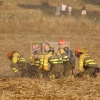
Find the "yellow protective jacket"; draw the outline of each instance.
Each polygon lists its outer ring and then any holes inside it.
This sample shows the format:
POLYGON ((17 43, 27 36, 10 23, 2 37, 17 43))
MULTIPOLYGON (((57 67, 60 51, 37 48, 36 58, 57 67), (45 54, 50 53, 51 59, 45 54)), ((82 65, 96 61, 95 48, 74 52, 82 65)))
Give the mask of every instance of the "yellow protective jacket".
POLYGON ((79 58, 79 63, 78 67, 79 65, 79 70, 80 72, 84 72, 85 71, 83 67, 86 66, 92 66, 97 64, 95 62, 88 54, 84 53, 85 54, 81 54, 79 58))
POLYGON ((57 51, 57 55, 62 55, 63 62, 69 61, 69 58, 67 52, 66 54, 66 50, 65 52, 63 48, 61 48, 57 51))
POLYGON ((34 58, 34 65, 37 67, 41 66, 40 65, 40 58, 34 58))
POLYGON ((50 63, 53 64, 59 64, 63 63, 62 55, 52 55, 49 60, 50 63))
POLYGON ((63 63, 64 62, 69 61, 69 58, 66 52, 62 54, 63 63))
POLYGON ((38 68, 43 69, 46 71, 48 71, 50 69, 50 65, 48 61, 49 59, 52 55, 52 53, 50 52, 44 55, 40 55, 40 67, 38 68))
POLYGON ((12 63, 15 64, 18 62, 27 62, 27 61, 24 57, 20 56, 22 55, 18 53, 14 53, 12 59, 12 63))

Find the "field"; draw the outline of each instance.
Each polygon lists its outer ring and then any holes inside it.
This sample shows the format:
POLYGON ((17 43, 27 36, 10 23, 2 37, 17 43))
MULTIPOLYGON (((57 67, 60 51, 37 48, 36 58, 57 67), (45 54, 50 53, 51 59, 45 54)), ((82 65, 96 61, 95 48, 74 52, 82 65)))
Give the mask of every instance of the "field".
MULTIPOLYGON (((43 79, 31 78, 15 78, 13 77, 14 75, 9 66, 11 62, 7 59, 7 53, 11 50, 15 50, 23 54, 26 59, 29 59, 31 55, 31 42, 56 42, 60 39, 62 38, 69 42, 70 42, 70 46, 73 51, 73 53, 75 49, 79 47, 84 47, 88 48, 89 52, 93 59, 97 62, 98 66, 100 66, 100 60, 99 62, 100 56, 100 9, 96 1, 96 3, 92 0, 79 0, 74 1, 68 0, 65 1, 66 4, 70 3, 73 8, 72 12, 72 16, 71 18, 65 17, 67 18, 57 18, 55 15, 56 5, 61 3, 64 1, 60 0, 48 0, 50 6, 45 7, 44 5, 41 5, 41 0, 15 0, 17 1, 11 0, 4 0, 0 1, 0 100, 100 100, 100 73, 99 73, 97 78, 77 78, 73 79, 69 77, 70 78, 65 78, 54 80, 43 79), (83 20, 81 17, 81 8, 83 4, 86 4, 87 10, 87 14, 86 19, 83 20)), ((77 70, 77 61, 76 64, 75 73, 77 70)))

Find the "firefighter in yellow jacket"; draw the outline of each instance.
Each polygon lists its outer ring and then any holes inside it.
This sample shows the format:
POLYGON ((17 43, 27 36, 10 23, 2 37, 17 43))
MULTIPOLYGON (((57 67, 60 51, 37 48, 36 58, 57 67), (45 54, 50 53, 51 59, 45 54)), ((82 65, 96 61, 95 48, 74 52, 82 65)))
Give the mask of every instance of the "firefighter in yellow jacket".
POLYGON ((49 62, 51 66, 50 68, 50 72, 49 72, 48 76, 50 79, 54 79, 57 78, 62 77, 63 71, 64 73, 64 69, 63 60, 61 54, 58 54, 54 53, 54 50, 52 50, 48 52, 52 54, 51 58, 50 56, 49 58, 49 62))
POLYGON ((40 54, 40 63, 39 70, 43 71, 42 72, 41 76, 44 76, 42 77, 46 76, 47 76, 47 75, 50 70, 51 64, 50 66, 49 59, 52 55, 52 53, 48 52, 52 49, 51 48, 50 44, 46 43, 43 45, 43 47, 45 54, 40 54))
POLYGON ((88 50, 86 48, 82 47, 78 48, 75 50, 75 56, 79 58, 78 69, 79 69, 79 73, 76 75, 81 76, 83 76, 84 75, 88 77, 92 77, 90 76, 96 77, 97 76, 97 72, 99 72, 99 69, 95 61, 87 54, 88 52, 88 50))
POLYGON ((28 75, 29 73, 29 69, 28 69, 30 66, 26 59, 19 53, 15 51, 11 51, 7 53, 8 60, 9 58, 12 62, 10 66, 12 70, 15 74, 23 77, 24 76, 28 75))
POLYGON ((40 77, 38 73, 40 72, 39 68, 40 64, 40 54, 36 53, 38 54, 33 54, 29 60, 29 62, 31 66, 31 76, 36 76, 40 77))
POLYGON ((34 69, 36 69, 34 71, 37 77, 42 78, 46 76, 47 76, 48 73, 50 69, 50 65, 48 61, 48 60, 51 55, 52 54, 47 52, 50 50, 50 45, 47 43, 46 42, 44 46, 43 44, 43 48, 45 52, 45 54, 43 53, 35 53, 33 57, 29 60, 30 63, 34 63, 33 68, 34 69))
POLYGON ((47 74, 45 75, 51 79, 57 78, 60 74, 61 73, 63 72, 63 68, 64 68, 62 59, 61 57, 61 60, 59 56, 54 54, 54 48, 50 46, 50 44, 49 43, 45 43, 44 48, 44 52, 47 54, 41 55, 40 60, 40 69, 43 69, 45 71, 43 72, 47 74))
POLYGON ((67 46, 66 42, 64 41, 66 40, 60 39, 58 42, 59 49, 58 50, 58 51, 62 56, 64 67, 64 71, 63 75, 66 77, 71 76, 71 78, 74 74, 73 72, 74 66, 74 65, 70 63, 69 59, 70 59, 69 55, 65 50, 65 49, 67 46))

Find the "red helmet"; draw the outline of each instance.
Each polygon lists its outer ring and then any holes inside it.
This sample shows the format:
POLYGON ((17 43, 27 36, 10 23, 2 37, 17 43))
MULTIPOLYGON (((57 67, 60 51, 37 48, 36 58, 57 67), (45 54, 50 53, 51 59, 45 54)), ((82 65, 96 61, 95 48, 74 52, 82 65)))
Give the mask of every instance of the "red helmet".
POLYGON ((65 40, 62 39, 58 41, 58 45, 62 45, 66 44, 65 40))
POLYGON ((39 45, 38 44, 34 44, 36 45, 33 45, 33 50, 35 50, 39 49, 39 45))
POLYGON ((48 52, 50 49, 51 48, 49 43, 45 43, 43 49, 44 47, 44 52, 48 52))
POLYGON ((7 53, 8 60, 9 58, 10 60, 13 54, 13 51, 11 51, 7 53))
POLYGON ((80 48, 77 48, 75 51, 75 55, 77 56, 79 54, 80 50, 80 48))

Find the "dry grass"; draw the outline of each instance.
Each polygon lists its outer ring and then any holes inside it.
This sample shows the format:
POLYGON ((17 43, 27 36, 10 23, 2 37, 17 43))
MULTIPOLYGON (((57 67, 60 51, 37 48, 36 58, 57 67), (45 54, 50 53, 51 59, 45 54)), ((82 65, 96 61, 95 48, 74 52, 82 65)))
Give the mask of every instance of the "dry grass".
MULTIPOLYGON (((99 80, 97 79, 71 79, 69 78, 54 80, 39 79, 19 78, 15 79, 17 80, 13 79, 1 79, 0 82, 0 99, 3 100, 99 100, 100 98, 100 85, 97 81, 99 80)), ((99 78, 100 80, 100 77, 99 78)))
MULTIPOLYGON (((89 53, 94 59, 100 67, 100 60, 99 62, 100 56, 100 23, 97 21, 100 21, 100 10, 97 5, 93 5, 92 2, 86 4, 88 11, 88 12, 87 16, 85 20, 80 19, 81 6, 83 5, 84 1, 85 0, 81 0, 73 1, 69 0, 65 1, 68 5, 70 2, 73 7, 73 13, 72 18, 65 18, 67 19, 60 18, 56 18, 55 15, 55 6, 59 3, 63 2, 63 0, 50 0, 49 2, 52 8, 51 10, 49 9, 46 10, 42 9, 41 11, 40 6, 41 0, 34 0, 34 2, 31 0, 2 0, 3 3, 4 4, 0 6, 0 78, 0 100, 100 100, 100 78, 99 73, 97 78, 89 79, 76 79, 64 78, 56 80, 39 79, 19 78, 13 79, 15 78, 8 78, 13 76, 13 74, 9 66, 11 62, 7 59, 6 55, 8 51, 13 50, 20 51, 18 52, 22 53, 28 60, 31 54, 31 42, 35 42, 54 41, 54 42, 59 40, 59 39, 63 38, 71 43, 71 49, 74 51, 77 47, 84 46, 88 48, 90 52, 89 53), (21 7, 17 5, 22 3, 25 7, 21 7), (28 5, 26 9, 26 6, 24 5, 28 5), (30 10, 30 6, 32 7, 30 10), (93 19, 96 18, 98 19, 93 19), (2 78, 5 77, 7 78, 2 78)), ((77 66, 76 64, 76 69, 74 70, 77 70, 77 66)))
MULTIPOLYGON (((17 1, 10 0, 1 1, 4 3, 2 4, 0 11, 0 24, 1 22, 0 28, 0 32, 3 33, 9 33, 17 31, 18 32, 24 30, 29 31, 39 30, 44 30, 42 29, 48 26, 49 24, 50 28, 54 28, 53 27, 55 28, 51 31, 56 30, 64 24, 64 29, 68 26, 67 30, 68 28, 70 32, 70 28, 74 30, 75 31, 74 27, 72 26, 76 25, 76 22, 78 22, 78 25, 81 27, 83 27, 83 24, 88 25, 89 23, 89 27, 87 27, 91 30, 93 22, 99 22, 100 20, 100 14, 99 12, 100 10, 97 5, 93 5, 89 4, 85 5, 87 6, 87 17, 85 21, 86 23, 81 24, 82 22, 81 17, 80 19, 81 13, 81 7, 83 3, 84 0, 82 1, 69 1, 71 0, 66 1, 66 4, 71 3, 73 8, 72 15, 72 19, 70 19, 66 18, 65 23, 64 23, 63 19, 59 19, 55 18, 55 11, 57 3, 61 3, 63 1, 57 0, 59 1, 54 0, 56 1, 49 0, 50 8, 43 9, 45 8, 41 5, 41 1, 40 0, 34 1, 34 2, 30 0, 31 1, 21 0, 23 1, 15 0, 17 1), (41 28, 39 29, 37 28, 41 28)), ((99 26, 99 24, 97 24, 96 27, 100 27, 99 26)), ((80 31, 81 30, 77 31, 80 32, 80 31)), ((97 28, 95 29, 98 30, 97 28)))

